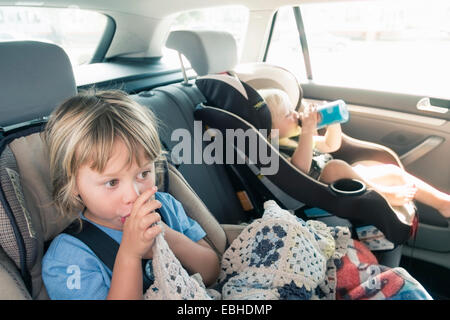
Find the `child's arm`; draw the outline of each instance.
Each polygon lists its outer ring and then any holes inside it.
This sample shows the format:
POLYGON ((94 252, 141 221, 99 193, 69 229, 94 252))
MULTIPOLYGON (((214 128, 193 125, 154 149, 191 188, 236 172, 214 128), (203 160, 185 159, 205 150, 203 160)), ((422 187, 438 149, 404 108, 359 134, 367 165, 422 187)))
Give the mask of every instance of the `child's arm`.
POLYGON ((328 127, 324 136, 320 136, 318 135, 314 136, 314 140, 315 146, 320 152, 326 153, 330 153, 336 151, 340 148, 342 140, 342 133, 341 126, 338 122, 337 124, 333 124, 328 127))
POLYGON ((303 172, 307 174, 310 170, 312 160, 313 148, 313 137, 317 130, 317 116, 316 107, 313 105, 306 107, 301 115, 302 123, 302 128, 300 136, 298 145, 294 153, 291 158, 291 163, 303 172))
POLYGON ((149 200, 157 190, 154 188, 142 193, 133 205, 133 209, 129 217, 125 220, 122 239, 116 258, 112 274, 111 285, 108 294, 107 299, 122 299, 139 300, 143 299, 142 258, 152 258, 147 254, 152 252, 151 248, 155 238, 162 230, 159 225, 151 226, 160 220, 160 215, 153 211, 161 207, 161 203, 156 200, 149 200))
POLYGON ((183 234, 165 225, 164 227, 165 232, 164 236, 171 249, 184 267, 191 273, 200 273, 206 286, 208 286, 214 283, 219 275, 220 269, 219 259, 217 255, 205 240, 202 239, 197 242, 193 241, 183 234))

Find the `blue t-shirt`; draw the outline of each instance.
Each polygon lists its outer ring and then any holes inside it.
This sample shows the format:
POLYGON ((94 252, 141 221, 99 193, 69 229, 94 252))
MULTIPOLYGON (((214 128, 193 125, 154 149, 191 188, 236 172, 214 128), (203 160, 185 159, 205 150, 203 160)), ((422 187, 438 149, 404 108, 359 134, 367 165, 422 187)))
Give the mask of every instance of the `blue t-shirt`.
MULTIPOLYGON (((48 293, 51 299, 81 299, 85 300, 96 299, 106 299, 111 284, 112 272, 93 252, 89 247, 80 240, 70 235, 64 233, 57 236, 52 242, 43 258, 42 267, 42 277, 48 293)), ((154 197, 161 202, 162 206, 159 210, 163 221, 171 228, 185 235, 195 242, 201 240, 206 234, 199 224, 187 216, 180 202, 167 193, 157 192, 154 197)), ((122 231, 112 229, 93 223, 120 244, 122 237, 122 231)), ((87 219, 83 215, 82 219, 87 219)))

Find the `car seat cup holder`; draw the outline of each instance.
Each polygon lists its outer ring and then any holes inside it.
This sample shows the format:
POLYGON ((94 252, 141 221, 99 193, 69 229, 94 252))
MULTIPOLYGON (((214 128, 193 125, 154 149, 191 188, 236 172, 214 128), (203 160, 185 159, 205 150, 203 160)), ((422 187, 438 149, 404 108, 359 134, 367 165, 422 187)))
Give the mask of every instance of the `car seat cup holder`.
POLYGON ((358 196, 364 194, 367 189, 365 183, 359 180, 355 179, 340 179, 330 184, 329 187, 334 193, 338 195, 353 196, 358 196))

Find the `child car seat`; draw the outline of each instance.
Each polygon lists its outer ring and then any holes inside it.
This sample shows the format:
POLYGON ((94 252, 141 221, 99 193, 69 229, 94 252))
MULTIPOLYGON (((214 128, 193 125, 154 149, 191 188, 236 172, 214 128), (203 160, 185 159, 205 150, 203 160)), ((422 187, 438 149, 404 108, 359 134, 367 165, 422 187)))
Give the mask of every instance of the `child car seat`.
MULTIPOLYGON (((225 136, 227 129, 239 129, 255 131, 258 138, 257 148, 278 154, 277 150, 260 134, 256 130, 265 128, 256 126, 245 118, 245 112, 239 112, 239 108, 251 108, 256 101, 249 101, 243 95, 252 96, 258 95, 255 90, 235 77, 237 73, 231 72, 236 66, 237 61, 236 46, 232 35, 225 32, 203 31, 183 31, 179 30, 171 33, 166 43, 167 47, 177 50, 184 54, 200 77, 196 82, 206 99, 206 105, 198 109, 195 114, 196 118, 203 121, 204 125, 217 129, 225 136), (231 89, 218 95, 221 90, 227 86, 231 89), (217 75, 220 73, 232 74, 235 76, 217 75), (225 82, 220 80, 221 76, 226 78, 225 82), (242 93, 242 86, 247 91, 242 93), (247 105, 242 104, 246 99, 247 105), (210 74, 209 78, 203 76, 210 74), (244 115, 244 119, 238 115, 244 115), (235 84, 230 85, 234 80, 235 84)), ((395 244, 400 244, 405 242, 415 230, 415 213, 412 207, 404 207, 394 208, 379 194, 373 190, 364 190, 358 194, 349 195, 337 189, 340 183, 330 187, 307 176, 293 166, 283 157, 279 157, 279 171, 273 175, 261 175, 261 171, 265 166, 259 158, 252 165, 256 170, 255 175, 265 179, 277 189, 280 189, 291 198, 299 201, 310 206, 321 208, 340 217, 348 218, 356 224, 372 224, 382 231, 387 238, 395 244)), ((388 148, 376 147, 368 143, 369 149, 374 157, 362 150, 350 153, 364 159, 374 159, 376 155, 388 162, 400 163, 394 154, 383 152, 388 148)), ((248 159, 250 157, 248 141, 245 146, 232 145, 248 159)), ((286 204, 282 203, 286 209, 291 209, 286 204)), ((344 160, 348 161, 348 157, 342 156, 344 160)), ((353 147, 358 143, 353 143, 349 145, 353 147)), ((349 141, 355 142, 355 138, 349 141)))
POLYGON ((56 46, 37 42, 1 42, 0 47, 0 71, 0 98, 2 102, 0 114, 0 125, 2 129, 0 172, 1 176, 0 237, 0 244, 3 255, 1 263, 8 272, 9 277, 13 285, 2 288, 1 293, 7 297, 14 291, 21 298, 46 298, 42 282, 40 269, 45 241, 55 235, 55 230, 64 225, 64 220, 56 220, 54 213, 49 206, 50 200, 49 185, 48 172, 46 155, 37 142, 39 138, 38 133, 43 127, 44 119, 58 103, 77 92, 70 62, 63 50, 56 46))
MULTIPOLYGON (((282 67, 266 63, 248 63, 237 65, 230 73, 237 76, 240 80, 250 85, 256 90, 274 88, 280 89, 286 92, 296 110, 298 111, 303 102, 303 91, 294 74, 282 67)), ((377 144, 353 138, 343 133, 342 136, 342 144, 340 148, 332 154, 333 158, 343 160, 351 164, 361 160, 366 160, 368 159, 388 164, 393 164, 403 168, 403 165, 395 152, 384 146, 377 144)))
MULTIPOLYGON (((64 100, 77 92, 71 65, 66 53, 56 45, 31 41, 0 43, 0 71, 0 97, 2 104, 0 111, 0 204, 0 299, 49 299, 41 278, 41 262, 44 252, 44 246, 69 225, 73 220, 61 218, 51 201, 51 190, 48 163, 48 156, 40 134, 46 124, 46 118, 54 108, 64 100)), ((156 168, 167 168, 164 173, 157 175, 160 188, 169 192, 182 203, 187 214, 198 222, 208 234, 205 240, 211 244, 219 254, 224 252, 227 241, 225 232, 178 171, 169 164, 160 165, 155 162, 156 168)))
POLYGON ((263 62, 256 62, 254 63, 246 63, 237 65, 230 73, 238 77, 242 81, 248 84, 256 90, 276 88, 282 90, 287 93, 293 107, 297 110, 299 109, 303 100, 303 91, 294 74, 288 70, 280 66, 275 65, 263 62))

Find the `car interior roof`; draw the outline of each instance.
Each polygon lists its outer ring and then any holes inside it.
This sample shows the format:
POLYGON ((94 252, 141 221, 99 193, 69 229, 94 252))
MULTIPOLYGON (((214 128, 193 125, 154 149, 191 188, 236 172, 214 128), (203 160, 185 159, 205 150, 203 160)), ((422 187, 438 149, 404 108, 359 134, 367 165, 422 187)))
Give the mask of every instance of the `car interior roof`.
MULTIPOLYGON (((164 2, 157 0, 140 0, 118 1, 113 2, 106 0, 77 0, 73 1, 61 0, 50 0, 45 2, 45 7, 72 7, 75 5, 80 8, 89 10, 109 12, 118 12, 122 13, 140 15, 152 18, 159 19, 163 18, 171 14, 187 10, 218 6, 243 5, 247 7, 251 10, 271 10, 286 5, 297 5, 301 3, 318 2, 313 0, 302 0, 298 1, 288 0, 267 0, 263 1, 257 0, 240 0, 239 2, 232 0, 216 0, 212 2, 209 0, 196 0, 192 1, 180 0, 175 0, 164 2)), ((43 2, 38 0, 30 0, 19 4, 19 5, 42 6, 43 2)), ((18 5, 17 1, 0 1, 1 5, 18 5)), ((327 2, 336 1, 340 0, 328 0, 327 2)))

